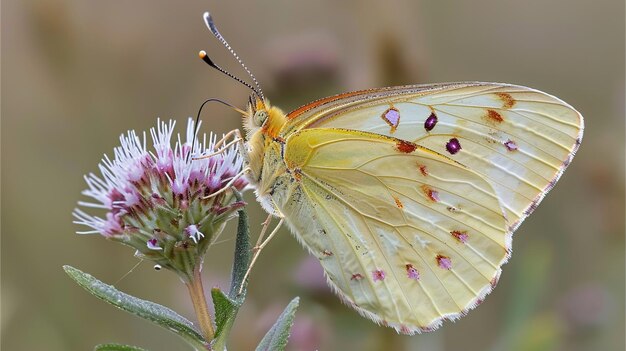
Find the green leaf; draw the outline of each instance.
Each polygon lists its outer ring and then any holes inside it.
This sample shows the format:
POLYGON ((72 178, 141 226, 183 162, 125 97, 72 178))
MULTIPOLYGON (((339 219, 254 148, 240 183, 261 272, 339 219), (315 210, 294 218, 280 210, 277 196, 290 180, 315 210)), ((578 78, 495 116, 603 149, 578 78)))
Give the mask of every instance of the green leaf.
POLYGON ((295 313, 300 299, 297 297, 292 300, 279 317, 278 319, 261 341, 256 349, 258 351, 276 351, 283 350, 286 346, 290 333, 291 328, 293 324, 295 313))
POLYGON ((234 322, 239 309, 241 305, 237 302, 232 300, 227 296, 218 288, 212 288, 211 293, 215 309, 215 315, 216 331, 214 340, 212 344, 213 350, 218 351, 226 350, 226 344, 228 336, 234 322))
POLYGON ((139 347, 126 345, 110 343, 106 344, 101 344, 94 347, 94 351, 148 351, 144 349, 139 347))
MULTIPOLYGON (((250 234, 248 218, 245 208, 243 208, 238 211, 238 227, 236 240, 234 258, 229 296, 231 300, 237 301, 241 304, 245 298, 245 291, 247 282, 242 281, 248 269, 250 263, 252 250, 250 240, 250 234), (243 285, 242 295, 239 294, 239 289, 240 291, 243 285)), ((238 192, 234 192, 237 201, 243 201, 242 195, 238 192)))
POLYGON ((208 344, 202 336, 194 327, 192 323, 172 310, 168 308, 150 301, 140 299, 124 293, 98 280, 92 276, 68 265, 62 267, 68 275, 81 286, 96 297, 117 307, 156 324, 179 335, 181 337, 197 350, 207 350, 208 344))

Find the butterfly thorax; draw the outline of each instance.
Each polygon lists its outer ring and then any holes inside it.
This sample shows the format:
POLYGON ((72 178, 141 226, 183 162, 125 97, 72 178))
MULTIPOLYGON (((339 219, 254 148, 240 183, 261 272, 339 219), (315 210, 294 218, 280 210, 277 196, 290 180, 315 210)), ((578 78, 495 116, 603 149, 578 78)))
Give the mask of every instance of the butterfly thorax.
POLYGON ((275 208, 270 199, 272 189, 277 177, 284 173, 285 168, 280 156, 285 142, 279 136, 280 131, 287 120, 286 115, 281 109, 270 105, 269 101, 256 98, 248 104, 247 114, 244 116, 243 123, 246 134, 246 153, 244 159, 250 169, 248 177, 249 183, 255 187, 257 197, 268 212, 275 212, 275 208))

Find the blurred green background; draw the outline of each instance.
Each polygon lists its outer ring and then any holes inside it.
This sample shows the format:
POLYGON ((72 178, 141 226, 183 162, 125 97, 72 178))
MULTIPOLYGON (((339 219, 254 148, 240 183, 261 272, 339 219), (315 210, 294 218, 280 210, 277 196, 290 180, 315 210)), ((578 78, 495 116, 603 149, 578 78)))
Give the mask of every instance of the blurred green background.
MULTIPOLYGON (((580 151, 558 185, 515 235, 513 257, 506 266, 498 287, 478 309, 430 334, 407 337, 364 320, 329 293, 315 259, 311 259, 286 230, 267 247, 252 275, 249 297, 235 326, 230 350, 251 350, 293 295, 302 298, 288 350, 624 350, 624 102, 624 0, 576 1, 517 1, 481 0, 460 2, 395 0, 387 1, 154 1, 7 0, 2 2, 2 290, 2 350, 90 350, 94 344, 111 341, 134 344, 153 350, 183 350, 187 347, 174 335, 97 300, 68 279, 60 265, 70 264, 113 284, 137 264, 131 250, 97 236, 76 236, 71 214, 85 185, 81 175, 95 170, 103 153, 111 154, 120 134, 129 129, 145 130, 155 125, 156 117, 174 118, 182 125, 206 97, 217 97, 243 107, 249 91, 209 68, 197 58, 197 50, 206 49, 217 63, 245 77, 228 53, 206 30, 200 15, 210 9, 221 31, 256 75, 272 102, 288 110, 320 97, 349 90, 412 83, 476 80, 518 83, 549 92, 572 104, 586 117, 586 132, 580 151)), ((155 272, 150 263, 141 264, 115 286, 131 294, 170 306, 189 318, 195 318, 184 287, 171 272, 155 272)), ((227 286, 235 225, 231 222, 218 245, 207 256, 204 273, 209 286, 227 286)), ((202 127, 221 133, 240 127, 239 115, 225 108, 210 104, 202 127)), ((258 232, 264 214, 250 191, 247 195, 254 232, 258 232)))

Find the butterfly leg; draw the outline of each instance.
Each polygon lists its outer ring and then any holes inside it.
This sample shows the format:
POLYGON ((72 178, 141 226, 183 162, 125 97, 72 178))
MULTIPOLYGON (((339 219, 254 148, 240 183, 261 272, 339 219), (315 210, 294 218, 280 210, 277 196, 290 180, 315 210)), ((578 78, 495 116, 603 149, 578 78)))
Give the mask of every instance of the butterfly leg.
MULTIPOLYGON (((281 218, 279 222, 269 235, 268 237, 259 244, 259 243, 263 237, 266 230, 270 222, 270 218, 264 222, 264 227, 262 231, 256 246, 253 249, 253 256, 251 260, 250 264, 244 276, 243 281, 246 281, 252 269, 262 250, 276 234, 284 222, 284 218, 281 218)), ((244 286, 243 283, 238 293, 241 294, 244 286)))
POLYGON ((250 167, 245 167, 247 168, 242 169, 239 173, 232 177, 229 182, 225 185, 218 191, 214 193, 202 198, 203 199, 208 199, 212 197, 214 197, 230 189, 236 181, 250 171, 250 167))
POLYGON ((243 138, 239 129, 234 129, 227 133, 215 144, 215 148, 218 148, 229 138, 233 136, 235 136, 235 140, 238 139, 243 139, 243 138))
POLYGON ((219 150, 210 154, 194 157, 193 160, 197 160, 209 158, 216 155, 220 154, 226 151, 231 146, 236 143, 239 143, 241 148, 243 146, 244 138, 243 138, 239 129, 234 129, 226 134, 215 144, 214 148, 219 150), (227 143, 222 147, 226 140, 234 136, 234 139, 227 143))
POLYGON ((254 248, 258 247, 261 243, 270 224, 273 217, 270 213, 267 218, 262 224, 262 229, 254 248))

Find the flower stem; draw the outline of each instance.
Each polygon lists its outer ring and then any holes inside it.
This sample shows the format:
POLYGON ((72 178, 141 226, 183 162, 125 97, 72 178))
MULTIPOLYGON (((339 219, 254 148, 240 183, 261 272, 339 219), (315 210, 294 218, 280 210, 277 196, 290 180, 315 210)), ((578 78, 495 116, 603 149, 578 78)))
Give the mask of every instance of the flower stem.
POLYGON ((186 283, 200 327, 201 331, 207 342, 211 342, 214 337, 214 329, 205 296, 200 269, 196 268, 194 271, 194 276, 192 280, 186 283))

